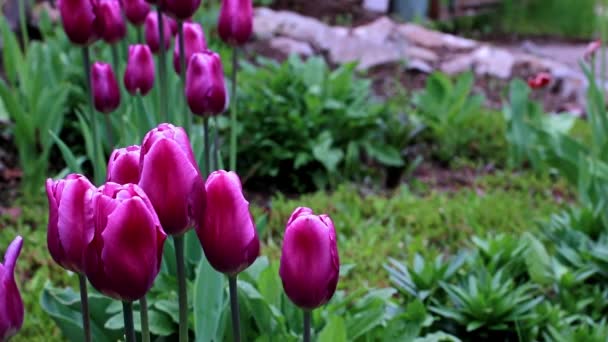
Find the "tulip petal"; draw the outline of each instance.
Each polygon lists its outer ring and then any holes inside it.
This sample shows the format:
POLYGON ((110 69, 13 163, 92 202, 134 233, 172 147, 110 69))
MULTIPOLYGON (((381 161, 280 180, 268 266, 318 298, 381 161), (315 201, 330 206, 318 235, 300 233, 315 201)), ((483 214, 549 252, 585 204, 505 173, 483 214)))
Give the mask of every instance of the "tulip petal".
POLYGON ((83 271, 83 253, 86 243, 84 240, 86 216, 88 212, 85 203, 87 203, 85 198, 86 194, 92 187, 90 183, 80 180, 75 180, 66 184, 63 192, 61 201, 58 208, 59 216, 57 227, 59 241, 65 254, 65 258, 62 265, 72 270, 79 271, 83 271))
POLYGON ((175 141, 167 139, 161 139, 156 142, 145 155, 141 171, 140 185, 147 194, 157 213, 164 230, 171 235, 183 233, 192 223, 190 219, 189 196, 193 190, 192 186, 196 186, 197 180, 200 176, 198 170, 189 162, 188 157, 175 141))
POLYGON ((24 308, 22 300, 14 278, 14 271, 17 259, 20 253, 23 243, 22 237, 18 236, 13 241, 6 250, 4 261, 4 265, 0 264, 0 340, 6 340, 17 332, 23 323, 24 315, 24 308))
POLYGON ((138 294, 146 293, 152 285, 159 270, 159 266, 157 249, 159 236, 157 232, 159 228, 156 224, 154 217, 150 214, 141 198, 134 197, 123 202, 108 218, 108 224, 102 235, 104 246, 101 256, 106 275, 111 279, 123 279, 122 290, 121 292, 123 299, 138 300, 138 294))
POLYGON ((59 239, 58 225, 59 215, 58 209, 59 205, 55 196, 55 182, 51 179, 47 179, 45 184, 49 206, 49 222, 47 232, 47 246, 52 257, 57 263, 61 264, 61 260, 65 259, 65 253, 59 239))

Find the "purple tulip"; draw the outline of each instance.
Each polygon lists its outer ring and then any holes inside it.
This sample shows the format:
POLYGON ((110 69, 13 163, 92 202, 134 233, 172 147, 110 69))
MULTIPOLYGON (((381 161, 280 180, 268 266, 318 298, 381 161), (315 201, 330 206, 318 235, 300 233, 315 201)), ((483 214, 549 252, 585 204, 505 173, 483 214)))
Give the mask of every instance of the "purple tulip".
POLYGON ((126 184, 130 183, 137 184, 139 180, 139 174, 140 150, 140 146, 135 145, 124 148, 114 150, 110 157, 107 172, 107 181, 122 184, 126 184))
POLYGON ((124 86, 131 95, 141 94, 143 96, 147 95, 154 85, 155 77, 155 65, 151 50, 148 45, 140 44, 129 46, 129 53, 127 65, 124 76, 124 86))
POLYGON ((106 63, 96 62, 91 66, 91 79, 95 109, 100 112, 107 114, 115 110, 119 106, 121 97, 118 83, 111 65, 106 63))
POLYGON ((223 0, 222 3, 218 23, 218 32, 222 40, 230 44, 237 45, 244 45, 250 38, 253 31, 253 11, 252 0, 223 0))
MULTIPOLYGON (((160 51, 160 39, 158 23, 158 15, 156 11, 151 11, 147 16, 144 24, 145 38, 147 44, 150 48, 153 53, 156 53, 160 51)), ((171 42, 172 33, 169 27, 170 24, 168 18, 163 14, 164 34, 164 40, 165 50, 169 49, 171 42)))
POLYGON ((224 80, 223 68, 220 57, 217 53, 208 50, 206 51, 193 54, 188 64, 185 91, 188 104, 193 113, 197 115, 217 115, 223 113, 227 107, 228 103, 227 93, 224 80))
POLYGON ((328 302, 334 294, 338 282, 340 265, 334 226, 329 216, 325 215, 314 215, 312 209, 299 207, 294 211, 287 224, 284 236, 279 272, 285 292, 294 304, 306 310, 312 310, 328 302))
POLYGON ((149 197, 157 212, 164 230, 171 235, 180 235, 196 225, 199 217, 198 212, 204 210, 205 202, 205 187, 187 135, 183 128, 164 123, 150 131, 143 140, 141 149, 140 176, 139 184, 149 197))
POLYGON ((93 217, 88 223, 86 234, 90 242, 85 252, 85 268, 87 277, 93 286, 102 293, 117 300, 128 301, 135 301, 144 296, 152 286, 155 279, 160 269, 163 247, 166 235, 161 226, 152 204, 142 189, 133 184, 121 185, 114 183, 106 183, 93 194, 89 202, 93 217))
POLYGON ((23 324, 25 311, 21 296, 15 280, 14 274, 15 266, 23 245, 23 240, 21 236, 17 236, 8 247, 5 253, 4 259, 4 263, 0 265, 0 341, 7 341, 16 334, 23 324))
POLYGON ((59 0, 58 6, 64 30, 72 43, 83 46, 88 45, 96 40, 99 36, 101 30, 100 26, 99 19, 96 15, 96 3, 90 0, 59 0))
POLYGON ((249 203, 243 196, 241 181, 236 173, 221 170, 212 173, 208 178, 205 185, 207 198, 207 205, 196 231, 208 261, 218 271, 232 276, 239 273, 251 265, 259 255, 260 245, 254 221, 249 209, 249 203))
POLYGON ((118 0, 104 0, 99 3, 97 11, 100 21, 102 38, 109 44, 113 44, 123 39, 126 34, 126 24, 124 20, 120 3, 118 0))
MULTIPOLYGON (((207 50, 207 45, 203 29, 199 23, 183 23, 184 37, 185 62, 188 62, 193 54, 199 52, 203 52, 207 50)), ((177 74, 180 74, 181 69, 180 66, 180 57, 179 40, 176 39, 175 44, 173 59, 174 68, 177 74)))
POLYGON ((123 6, 126 18, 135 26, 140 26, 144 24, 146 18, 150 11, 150 5, 146 1, 142 0, 123 0, 123 6))
POLYGON ((164 12, 170 16, 179 20, 184 20, 190 18, 197 10, 201 4, 201 0, 160 0, 160 4, 164 12))
POLYGON ((83 253, 87 243, 85 236, 85 223, 90 218, 91 214, 85 204, 86 200, 90 197, 95 188, 86 177, 76 174, 70 174, 64 179, 56 181, 47 178, 46 185, 49 207, 49 218, 47 236, 47 245, 52 258, 65 269, 78 273, 84 273, 83 253))

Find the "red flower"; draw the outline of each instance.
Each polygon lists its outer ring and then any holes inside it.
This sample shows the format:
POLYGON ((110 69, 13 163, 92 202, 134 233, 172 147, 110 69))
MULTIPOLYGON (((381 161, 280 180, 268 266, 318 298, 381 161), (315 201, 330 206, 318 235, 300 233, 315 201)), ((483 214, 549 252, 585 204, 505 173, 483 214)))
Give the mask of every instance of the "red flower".
POLYGON ((528 84, 530 88, 535 89, 540 89, 546 87, 552 80, 552 76, 546 72, 542 72, 528 79, 528 84))

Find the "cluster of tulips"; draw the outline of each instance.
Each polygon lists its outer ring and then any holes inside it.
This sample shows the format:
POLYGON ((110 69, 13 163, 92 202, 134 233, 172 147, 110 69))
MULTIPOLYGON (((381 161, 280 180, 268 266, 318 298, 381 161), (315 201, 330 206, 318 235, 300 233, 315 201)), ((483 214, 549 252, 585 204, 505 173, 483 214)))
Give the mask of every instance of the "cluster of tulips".
MULTIPOLYGON (((86 341, 92 341, 88 315, 87 282, 104 295, 123 302, 126 341, 135 341, 131 303, 138 300, 141 308, 142 338, 148 342, 146 293, 150 290, 160 270, 164 243, 170 235, 175 245, 178 278, 180 341, 188 341, 188 306, 184 262, 184 234, 191 229, 195 230, 209 264, 229 278, 233 333, 235 340, 240 340, 237 293, 237 276, 254 262, 260 253, 260 243, 239 176, 233 171, 210 171, 208 153, 205 153, 205 174, 200 171, 188 135, 191 130, 163 122, 147 133, 140 145, 115 149, 109 158, 105 179, 92 182, 83 175, 72 174, 60 180, 46 180, 49 209, 47 244, 52 258, 65 269, 79 274, 84 336, 86 341)), ((64 29, 69 39, 75 44, 82 47, 91 105, 99 112, 108 113, 116 110, 120 103, 120 90, 112 65, 100 61, 90 65, 89 45, 99 39, 114 45, 126 35, 126 18, 140 30, 144 24, 146 42, 129 46, 127 67, 124 73, 124 86, 131 95, 144 96, 155 86, 154 53, 159 52, 160 98, 166 97, 162 55, 170 46, 171 37, 177 35, 173 63, 184 82, 185 101, 193 114, 206 117, 223 113, 229 103, 220 56, 208 50, 202 26, 189 20, 200 6, 200 0, 159 0, 149 3, 142 0, 59 0, 58 4, 64 29), (151 12, 151 5, 156 5, 156 12, 151 12)), ((339 258, 333 221, 326 215, 315 215, 311 209, 302 207, 295 209, 286 226, 279 272, 287 296, 304 311, 304 340, 309 341, 311 311, 330 300, 336 289, 339 276, 339 258)), ((7 249, 4 264, 0 264, 0 340, 7 340, 20 329, 24 318, 24 308, 14 277, 15 264, 23 243, 22 237, 17 237, 7 249)), ((221 38, 236 48, 250 38, 252 27, 252 0, 223 0, 217 29, 221 38)), ((234 143, 236 112, 232 109, 231 151, 234 143)), ((233 73, 232 99, 236 98, 236 77, 233 73)), ((231 170, 235 170, 236 153, 231 154, 231 170)))

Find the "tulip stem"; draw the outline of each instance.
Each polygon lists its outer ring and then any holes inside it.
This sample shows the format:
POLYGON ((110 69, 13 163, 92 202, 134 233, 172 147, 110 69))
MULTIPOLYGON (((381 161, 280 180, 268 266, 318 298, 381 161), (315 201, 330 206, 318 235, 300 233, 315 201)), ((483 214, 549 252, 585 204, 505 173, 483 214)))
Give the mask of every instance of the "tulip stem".
POLYGON ((145 44, 144 40, 143 39, 143 35, 142 26, 140 25, 139 24, 136 28, 136 35, 137 43, 140 44, 145 44))
POLYGON ((29 36, 27 26, 27 0, 18 0, 19 8, 18 7, 19 13, 20 29, 22 37, 23 49, 24 53, 26 53, 28 44, 29 44, 29 36))
POLYGON ((236 172, 237 162, 237 130, 238 118, 237 113, 238 109, 237 94, 237 83, 238 61, 238 46, 233 47, 232 60, 232 76, 231 74, 232 88, 231 96, 230 98, 232 103, 230 113, 231 130, 230 139, 230 170, 236 172))
POLYGON ((204 148, 205 177, 208 177, 210 173, 211 168, 210 167, 210 152, 209 125, 209 119, 206 115, 203 120, 204 148))
POLYGON ((108 141, 111 148, 111 150, 113 150, 115 145, 114 144, 114 137, 111 120, 109 114, 104 114, 105 120, 106 132, 108 141))
POLYGON ((81 311, 83 324, 84 336, 86 342, 92 342, 91 335, 89 314, 88 299, 87 286, 87 282, 86 277, 82 274, 78 274, 79 283, 80 287, 81 307, 81 311))
POLYGON ((103 180, 103 176, 100 171, 99 154, 98 147, 99 149, 99 140, 97 124, 97 119, 95 116, 95 111, 93 107, 93 93, 90 74, 91 64, 89 47, 85 46, 83 49, 83 66, 85 75, 87 91, 89 96, 89 111, 91 121, 92 139, 92 154, 93 154, 91 162, 93 166, 95 184, 100 185, 103 180))
POLYGON ((140 308, 141 324, 142 342, 150 342, 149 322, 148 313, 148 308, 146 296, 144 296, 139 300, 140 308))
POLYGON ((136 342, 133 318, 132 302, 126 302, 122 301, 123 306, 124 328, 126 342, 136 342))
POLYGON ((310 342, 311 338, 311 321, 312 311, 308 310, 304 310, 304 322, 303 341, 306 342, 310 342))
POLYGON ((183 234, 178 236, 173 236, 176 257, 179 294, 179 342, 188 342, 188 316, 186 280, 184 253, 184 238, 183 234))
POLYGON ((220 160, 219 153, 220 155, 219 144, 219 128, 218 121, 217 117, 214 117, 214 157, 213 155, 214 161, 214 166, 216 170, 219 170, 224 168, 220 165, 220 160))
MULTIPOLYGON (((186 68, 185 47, 184 35, 183 24, 183 20, 178 20, 178 28, 179 58, 180 72, 180 76, 185 88, 186 82, 186 68)), ((190 135, 192 134, 192 130, 193 120, 192 115, 187 115, 186 126, 186 132, 190 135)))
POLYGON ((235 342, 240 342, 241 338, 240 328, 239 307, 238 301, 237 282, 237 276, 229 276, 229 289, 230 295, 231 313, 232 319, 233 337, 235 342))
POLYGON ((111 43, 112 63, 113 67, 115 72, 120 75, 121 73, 121 71, 119 67, 119 55, 118 44, 116 43, 112 44, 111 43))
POLYGON ((164 25, 163 15, 160 7, 157 7, 158 24, 159 36, 159 67, 160 89, 160 104, 162 116, 165 122, 170 122, 169 116, 169 112, 167 98, 167 87, 166 56, 164 30, 170 28, 165 28, 164 25))

